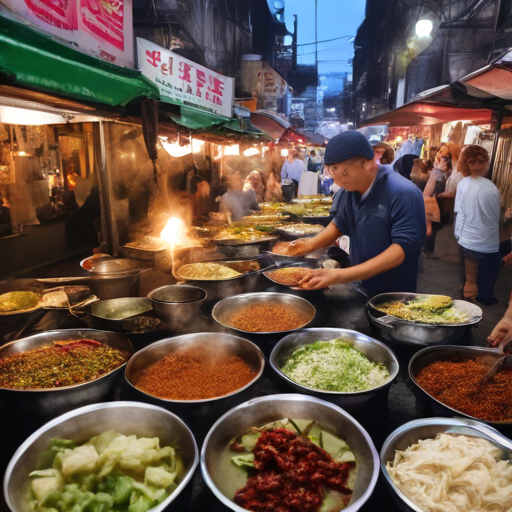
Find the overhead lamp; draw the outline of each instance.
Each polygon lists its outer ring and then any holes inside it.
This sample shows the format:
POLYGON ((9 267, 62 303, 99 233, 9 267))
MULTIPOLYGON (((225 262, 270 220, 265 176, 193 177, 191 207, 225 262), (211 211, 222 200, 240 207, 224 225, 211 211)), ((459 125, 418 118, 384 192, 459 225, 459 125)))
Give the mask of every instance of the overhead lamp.
POLYGON ((417 22, 415 28, 416 35, 419 37, 426 37, 430 35, 433 29, 433 22, 427 19, 422 19, 417 22))
POLYGON ((0 122, 5 124, 30 125, 66 124, 67 120, 66 118, 60 115, 51 113, 6 106, 0 106, 0 122))
POLYGON ((198 139, 193 139, 191 140, 192 152, 195 154, 202 152, 203 148, 206 142, 198 139))
POLYGON ((169 155, 177 158, 185 156, 192 153, 192 149, 190 144, 186 145, 182 145, 178 142, 168 143, 166 139, 160 137, 160 139, 162 146, 169 155))
POLYGON ((229 145, 231 146, 226 146, 224 149, 224 154, 225 156, 234 155, 239 155, 239 145, 229 145))
POLYGON ((244 151, 243 155, 247 157, 258 155, 260 154, 259 150, 257 148, 253 147, 251 148, 249 148, 244 151))
POLYGON ((289 153, 288 149, 282 149, 281 152, 281 156, 283 157, 287 157, 289 153))

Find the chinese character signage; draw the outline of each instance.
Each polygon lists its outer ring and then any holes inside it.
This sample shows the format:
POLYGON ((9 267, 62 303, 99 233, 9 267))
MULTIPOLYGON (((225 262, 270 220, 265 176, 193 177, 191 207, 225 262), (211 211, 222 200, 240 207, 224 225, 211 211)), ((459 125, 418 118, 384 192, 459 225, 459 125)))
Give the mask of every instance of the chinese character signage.
POLYGON ((161 101, 178 104, 231 118, 233 102, 234 79, 219 74, 215 72, 151 42, 137 37, 137 51, 138 63, 141 73, 157 85, 160 91, 161 101))
POLYGON ((132 0, 0 0, 0 7, 6 7, 8 11, 0 9, 5 14, 17 21, 21 20, 30 23, 43 31, 58 37, 70 43, 80 51, 120 66, 134 67, 133 43, 132 0))

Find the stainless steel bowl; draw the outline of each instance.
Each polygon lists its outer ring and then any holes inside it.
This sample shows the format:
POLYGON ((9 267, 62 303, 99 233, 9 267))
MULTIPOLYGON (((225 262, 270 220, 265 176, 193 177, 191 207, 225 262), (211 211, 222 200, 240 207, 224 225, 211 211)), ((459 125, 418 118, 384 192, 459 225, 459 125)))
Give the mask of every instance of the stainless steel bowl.
POLYGON ((378 479, 379 461, 377 452, 369 435, 355 419, 343 410, 335 405, 313 397, 296 394, 285 394, 261 397, 251 400, 233 409, 220 418, 213 426, 205 439, 201 453, 201 470, 206 483, 216 497, 225 505, 236 512, 247 512, 242 508, 234 503, 231 496, 227 496, 224 492, 226 481, 219 462, 223 453, 231 441, 242 432, 254 426, 261 426, 270 422, 286 418, 316 420, 327 431, 345 440, 355 456, 357 473, 351 502, 344 512, 354 512, 360 509, 372 493, 378 479))
POLYGON ((300 329, 307 326, 314 318, 316 311, 312 304, 300 297, 294 295, 269 292, 263 292, 259 293, 251 293, 239 295, 223 299, 215 305, 212 311, 212 316, 218 323, 224 327, 238 331, 253 334, 275 334, 300 329), (258 304, 284 304, 294 306, 306 315, 308 319, 303 325, 299 326, 295 329, 291 329, 287 331, 255 332, 237 329, 230 324, 229 319, 230 316, 246 308, 258 304))
POLYGON ((458 347, 450 346, 439 346, 435 347, 429 347, 419 351, 412 357, 409 363, 409 375, 411 380, 420 391, 424 399, 436 414, 452 416, 453 415, 462 416, 484 422, 497 427, 507 426, 508 427, 512 426, 512 419, 502 422, 498 422, 488 421, 473 417, 458 410, 444 404, 436 399, 421 387, 416 379, 419 372, 433 362, 447 360, 459 356, 466 358, 476 359, 483 357, 488 357, 491 361, 499 357, 498 350, 489 348, 460 346, 458 347))
POLYGON ((270 358, 270 365, 277 374, 281 378, 296 391, 313 395, 319 398, 330 401, 346 409, 359 407, 364 404, 378 392, 390 386, 397 375, 399 370, 399 364, 393 352, 385 344, 358 332, 346 329, 326 328, 312 328, 289 334, 279 341, 272 351, 270 358), (390 375, 388 381, 380 386, 365 391, 353 392, 344 392, 324 391, 307 387, 296 382, 282 372, 282 368, 292 353, 298 348, 322 340, 331 340, 341 338, 353 344, 354 348, 364 354, 372 361, 384 364, 388 370, 390 375))
POLYGON ((405 512, 422 512, 422 509, 415 504, 395 485, 386 468, 388 462, 393 462, 396 450, 403 450, 423 439, 434 438, 437 434, 442 433, 482 437, 495 445, 504 452, 504 458, 508 459, 512 458, 512 442, 492 428, 477 421, 453 418, 438 418, 434 417, 411 421, 401 426, 391 433, 383 444, 380 455, 382 472, 397 504, 405 512))
POLYGON ((149 299, 142 297, 125 297, 121 298, 105 300, 93 303, 90 308, 92 326, 99 329, 111 330, 117 332, 126 332, 127 320, 152 311, 153 307, 149 299))
MULTIPOLYGON (((54 416, 70 410, 80 406, 96 402, 102 399, 112 388, 117 375, 126 363, 125 363, 113 371, 95 380, 71 386, 38 390, 20 390, 0 388, 0 397, 23 409, 29 410, 37 414, 54 416)), ((133 354, 133 348, 128 338, 118 333, 88 329, 69 329, 63 330, 48 331, 11 342, 0 347, 0 358, 22 352, 30 350, 53 346, 53 341, 91 339, 133 354)))
POLYGON ((180 272, 183 267, 180 267, 176 272, 177 277, 184 280, 189 285, 200 287, 206 291, 209 300, 220 299, 246 292, 251 292, 256 288, 259 278, 259 273, 255 273, 254 270, 246 270, 250 267, 243 267, 244 263, 248 265, 248 262, 255 262, 257 267, 255 270, 261 270, 261 265, 264 261, 260 258, 253 259, 227 260, 213 260, 208 263, 219 263, 242 273, 238 276, 226 279, 193 279, 181 276, 180 272))
POLYGON ((147 297, 151 300, 155 313, 159 319, 163 321, 169 329, 175 332, 195 331, 191 322, 199 316, 201 305, 207 297, 207 293, 204 289, 193 286, 185 285, 166 285, 158 288, 150 292, 147 297))
POLYGON ((140 272, 135 273, 99 274, 94 274, 86 283, 90 288, 92 293, 97 296, 102 300, 126 297, 135 297, 139 295, 140 279, 140 272))
POLYGON ((261 351, 255 344, 240 337, 224 333, 197 333, 183 335, 164 339, 151 344, 136 353, 130 360, 125 371, 125 378, 131 386, 147 398, 155 400, 160 404, 189 404, 194 405, 226 399, 241 392, 255 384, 262 374, 265 366, 265 360, 261 351), (187 401, 160 398, 137 388, 136 384, 141 375, 146 368, 166 356, 194 346, 194 345, 213 356, 222 351, 227 354, 237 356, 243 360, 254 374, 253 379, 244 386, 226 395, 213 398, 187 401))
POLYGON ((29 473, 37 469, 43 469, 41 457, 48 448, 52 439, 57 438, 69 439, 82 443, 97 435, 110 430, 116 431, 124 435, 135 435, 141 437, 159 437, 161 446, 172 445, 178 446, 183 460, 185 473, 175 491, 151 511, 156 512, 163 511, 180 493, 192 477, 198 462, 198 451, 193 435, 180 418, 170 412, 155 406, 134 402, 111 402, 86 406, 63 415, 47 423, 28 438, 18 449, 13 456, 7 468, 4 478, 4 494, 7 504, 12 512, 24 512, 29 510, 29 473))
POLYGON ((396 300, 407 301, 419 296, 429 296, 429 294, 411 293, 384 293, 373 297, 368 303, 368 316, 370 321, 380 329, 383 337, 389 340, 408 344, 425 346, 455 344, 462 338, 468 327, 476 324, 482 319, 482 310, 474 304, 460 300, 454 300, 455 306, 468 314, 469 321, 463 324, 447 324, 437 325, 425 324, 404 320, 388 315, 377 309, 380 304, 396 300))

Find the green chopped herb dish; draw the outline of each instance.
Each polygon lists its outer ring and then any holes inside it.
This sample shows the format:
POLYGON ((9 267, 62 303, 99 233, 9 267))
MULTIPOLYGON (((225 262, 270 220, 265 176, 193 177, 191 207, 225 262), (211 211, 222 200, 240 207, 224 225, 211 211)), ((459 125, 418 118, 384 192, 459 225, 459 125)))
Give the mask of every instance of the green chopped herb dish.
POLYGON ((78 445, 73 441, 62 439, 51 440, 50 450, 53 454, 53 462, 50 467, 30 473, 31 510, 38 512, 108 512, 112 511, 145 512, 162 502, 175 490, 185 470, 181 459, 172 446, 160 447, 159 438, 138 438, 134 435, 125 436, 113 431, 108 431, 92 438, 84 444, 78 445))
POLYGON ((289 378, 302 385, 307 387, 324 391, 341 392, 356 392, 375 388, 385 383, 390 377, 389 371, 383 364, 370 361, 364 354, 354 348, 351 343, 340 338, 335 340, 319 341, 300 347, 294 351, 281 369, 289 378))

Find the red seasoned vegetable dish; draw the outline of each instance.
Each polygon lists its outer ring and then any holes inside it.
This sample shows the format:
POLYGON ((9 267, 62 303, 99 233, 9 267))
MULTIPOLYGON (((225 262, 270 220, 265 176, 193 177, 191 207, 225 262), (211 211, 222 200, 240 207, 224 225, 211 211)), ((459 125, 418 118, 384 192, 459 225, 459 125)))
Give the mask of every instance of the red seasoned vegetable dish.
POLYGON ((254 429, 248 434, 239 437, 230 444, 230 451, 238 453, 232 457, 232 462, 246 470, 248 478, 246 484, 235 492, 234 500, 239 506, 254 512, 316 512, 321 509, 328 511, 338 511, 347 506, 351 498, 353 481, 353 471, 356 465, 353 455, 344 441, 323 431, 312 421, 302 432, 297 424, 297 420, 288 420, 290 428, 272 428, 254 429), (322 447, 325 438, 329 448, 336 458, 322 447))

